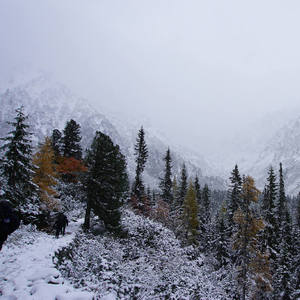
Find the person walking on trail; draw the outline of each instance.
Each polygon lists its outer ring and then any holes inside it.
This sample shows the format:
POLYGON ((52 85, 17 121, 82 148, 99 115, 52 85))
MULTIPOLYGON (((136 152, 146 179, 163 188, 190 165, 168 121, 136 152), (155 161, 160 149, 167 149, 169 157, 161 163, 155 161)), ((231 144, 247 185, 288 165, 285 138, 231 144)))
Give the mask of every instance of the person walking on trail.
POLYGON ((68 220, 66 216, 62 213, 59 213, 56 218, 55 225, 55 229, 56 233, 55 234, 57 239, 59 236, 59 234, 65 235, 65 229, 68 224, 68 220))
POLYGON ((20 224, 20 220, 18 216, 16 211, 13 208, 9 201, 3 200, 1 200, 0 203, 0 250, 2 249, 2 245, 6 240, 9 235, 14 232, 18 228, 20 224))

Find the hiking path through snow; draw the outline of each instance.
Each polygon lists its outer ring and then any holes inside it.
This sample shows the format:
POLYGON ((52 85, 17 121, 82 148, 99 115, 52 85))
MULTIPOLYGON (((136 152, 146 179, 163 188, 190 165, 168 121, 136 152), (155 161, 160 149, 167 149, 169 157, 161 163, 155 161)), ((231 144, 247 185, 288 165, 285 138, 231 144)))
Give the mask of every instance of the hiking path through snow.
POLYGON ((54 252, 60 248, 68 245, 73 239, 81 223, 79 220, 78 222, 71 222, 67 228, 65 236, 61 236, 57 239, 54 235, 50 235, 32 230, 28 230, 28 227, 24 226, 11 235, 5 243, 0 253, 0 300, 93 300, 93 295, 92 293, 76 289, 65 279, 61 275, 54 265, 52 259, 54 252))

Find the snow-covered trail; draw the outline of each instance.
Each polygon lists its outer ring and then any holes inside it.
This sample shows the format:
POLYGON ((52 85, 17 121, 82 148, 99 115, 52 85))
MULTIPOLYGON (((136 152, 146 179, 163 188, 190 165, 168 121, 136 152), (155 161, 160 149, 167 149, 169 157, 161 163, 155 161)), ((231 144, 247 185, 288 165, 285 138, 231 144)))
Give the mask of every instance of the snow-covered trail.
POLYGON ((66 235, 57 239, 54 236, 39 232, 30 232, 23 229, 17 230, 4 245, 0 254, 0 299, 4 300, 86 300, 94 298, 92 294, 78 290, 72 287, 68 281, 61 277, 60 273, 55 267, 52 261, 52 256, 56 250, 67 245, 73 240, 75 233, 79 229, 80 222, 72 222, 67 228, 66 235))

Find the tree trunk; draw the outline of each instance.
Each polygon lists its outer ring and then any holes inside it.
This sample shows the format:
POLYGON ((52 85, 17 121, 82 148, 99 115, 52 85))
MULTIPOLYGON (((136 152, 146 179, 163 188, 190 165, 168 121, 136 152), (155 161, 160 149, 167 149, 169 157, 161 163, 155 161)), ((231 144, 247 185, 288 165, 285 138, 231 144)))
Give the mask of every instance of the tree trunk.
POLYGON ((90 202, 91 201, 87 200, 87 204, 85 216, 84 227, 85 230, 89 230, 90 228, 90 221, 91 207, 90 202))

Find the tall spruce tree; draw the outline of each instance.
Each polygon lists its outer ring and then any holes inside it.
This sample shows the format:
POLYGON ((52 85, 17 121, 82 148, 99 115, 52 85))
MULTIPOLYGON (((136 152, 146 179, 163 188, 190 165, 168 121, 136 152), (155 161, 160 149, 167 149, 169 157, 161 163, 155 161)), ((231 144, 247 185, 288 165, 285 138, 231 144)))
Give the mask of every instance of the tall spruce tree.
POLYGON ((297 206, 296 221, 296 226, 300 231, 300 191, 299 194, 297 196, 297 206))
POLYGON ((277 215, 278 221, 278 225, 280 232, 281 230, 280 239, 283 237, 283 231, 286 224, 286 216, 288 213, 287 201, 285 193, 284 179, 283 176, 282 163, 280 163, 279 168, 279 181, 278 200, 277 215))
POLYGON ((202 250, 207 252, 210 250, 211 246, 211 219, 210 206, 210 202, 211 192, 207 184, 205 184, 202 190, 201 202, 201 206, 199 208, 198 214, 199 218, 199 222, 200 236, 201 246, 202 250))
POLYGON ((58 129, 54 129, 52 132, 51 141, 51 145, 54 152, 55 159, 56 163, 58 159, 62 154, 62 134, 58 129))
POLYGON ((198 176, 196 175, 194 184, 196 196, 196 199, 199 207, 201 205, 201 201, 202 197, 201 193, 201 189, 198 176))
POLYGON ((285 187, 283 174, 282 163, 280 163, 279 174, 279 181, 278 200, 277 211, 278 233, 277 231, 278 239, 278 248, 277 252, 276 259, 273 264, 273 284, 274 290, 273 294, 275 299, 292 299, 292 287, 291 282, 293 254, 292 253, 292 247, 294 243, 293 239, 291 219, 287 203, 287 200, 285 192, 285 187))
POLYGON ((294 246, 295 251, 292 252, 293 256, 293 263, 294 267, 292 270, 293 279, 292 280, 292 284, 294 291, 294 298, 297 299, 300 297, 300 263, 299 265, 300 257, 300 250, 299 252, 300 246, 300 192, 297 197, 297 210, 295 223, 293 232, 295 237, 295 248, 294 246))
POLYGON ((179 188, 179 201, 180 201, 179 205, 182 206, 187 192, 188 185, 187 181, 188 177, 186 168, 185 164, 183 164, 181 172, 179 188))
POLYGON ((178 208, 180 204, 179 197, 179 190, 177 182, 177 179, 175 175, 172 182, 172 190, 173 204, 171 206, 171 210, 174 211, 175 211, 177 207, 178 208))
POLYGON ((136 170, 135 179, 132 190, 133 197, 135 197, 137 202, 138 202, 139 209, 143 210, 143 198, 145 198, 145 189, 142 177, 142 174, 144 170, 147 161, 148 155, 148 151, 145 139, 145 133, 143 128, 142 126, 138 133, 138 137, 137 138, 135 147, 136 165, 136 170))
POLYGON ((23 107, 21 107, 16 110, 15 122, 8 122, 13 128, 7 137, 3 138, 4 144, 1 148, 4 154, 1 160, 1 175, 5 182, 3 186, 4 194, 4 199, 9 200, 14 206, 22 211, 31 211, 36 212, 39 210, 36 196, 36 186, 32 183, 32 178, 34 174, 32 160, 32 155, 31 134, 29 131, 29 126, 26 122, 29 116, 24 116, 23 107))
POLYGON ((157 203, 157 199, 155 190, 153 188, 152 192, 151 205, 151 207, 155 207, 157 203))
POLYGON ((242 183, 242 178, 239 172, 238 166, 236 164, 235 166, 231 173, 230 180, 230 187, 228 191, 227 207, 228 229, 229 237, 231 238, 236 228, 234 221, 233 223, 233 218, 234 214, 240 205, 241 201, 242 183))
POLYGON ((76 158, 74 159, 81 160, 82 158, 82 149, 80 143, 81 139, 80 132, 80 126, 77 122, 72 119, 71 120, 67 122, 65 128, 63 132, 62 146, 63 156, 68 158, 71 157, 76 158))
POLYGON ((100 132, 96 132, 91 147, 87 152, 86 163, 88 167, 87 178, 87 214, 84 227, 89 228, 89 217, 90 209, 93 209, 94 213, 102 220, 108 230, 115 233, 119 233, 121 229, 120 218, 120 208, 122 204, 122 199, 126 194, 128 187, 128 178, 126 170, 126 163, 124 155, 121 153, 118 145, 114 145, 110 137, 100 132))
POLYGON ((218 213, 215 223, 215 229, 213 245, 213 250, 214 248, 213 254, 215 258, 216 262, 215 265, 216 269, 219 269, 223 267, 226 267, 230 260, 230 254, 231 256, 230 247, 230 241, 228 235, 228 230, 227 230, 225 222, 226 222, 225 214, 226 210, 222 206, 218 213))
POLYGON ((274 289, 273 294, 273 299, 288 300, 294 299, 293 294, 295 288, 292 283, 292 271, 294 267, 293 264, 293 247, 295 242, 292 235, 292 230, 290 226, 289 214, 287 214, 286 217, 287 222, 284 226, 281 234, 283 234, 282 238, 279 243, 275 263, 274 261, 272 267, 273 273, 272 284, 274 289))
POLYGON ((262 209, 262 213, 265 223, 265 228, 263 234, 263 250, 267 250, 270 252, 272 260, 275 260, 276 256, 277 245, 278 239, 278 231, 277 216, 276 207, 277 191, 278 187, 276 181, 276 176, 272 167, 270 167, 268 174, 267 183, 264 190, 262 209))
POLYGON ((179 188, 178 188, 176 176, 175 175, 172 181, 172 196, 173 200, 170 206, 169 216, 170 224, 170 228, 172 229, 177 233, 176 231, 180 225, 181 213, 181 208, 179 196, 179 188))
POLYGON ((150 186, 148 186, 147 189, 147 194, 146 192, 147 196, 148 199, 151 205, 152 202, 152 196, 150 186))
POLYGON ((172 168, 171 161, 172 163, 169 147, 164 158, 165 165, 164 176, 161 180, 160 185, 162 199, 170 205, 173 203, 172 184, 172 178, 171 180, 172 174, 172 168))
POLYGON ((211 219, 210 208, 210 201, 211 193, 209 188, 207 184, 205 184, 202 191, 202 209, 203 209, 201 214, 201 218, 203 223, 210 223, 211 219))

